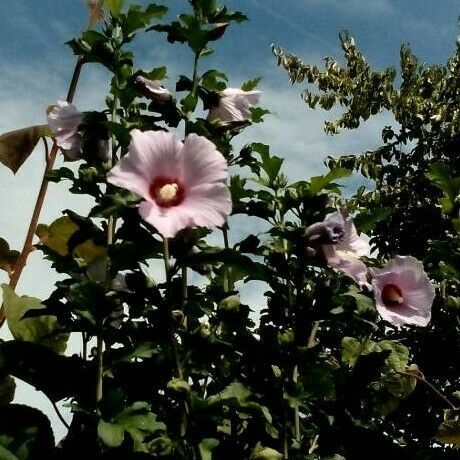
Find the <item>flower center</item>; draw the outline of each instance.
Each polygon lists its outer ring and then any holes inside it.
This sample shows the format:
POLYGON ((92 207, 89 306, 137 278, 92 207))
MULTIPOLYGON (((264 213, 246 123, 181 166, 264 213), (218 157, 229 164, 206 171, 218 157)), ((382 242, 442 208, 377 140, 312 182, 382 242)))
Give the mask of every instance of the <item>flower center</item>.
POLYGON ((151 197, 154 199, 158 206, 163 207, 169 207, 176 206, 183 202, 185 195, 184 189, 180 181, 176 178, 161 176, 157 176, 150 186, 149 192, 151 197))
POLYGON ((392 308, 401 306, 404 300, 401 289, 394 284, 388 284, 384 286, 382 291, 381 298, 386 307, 392 308))

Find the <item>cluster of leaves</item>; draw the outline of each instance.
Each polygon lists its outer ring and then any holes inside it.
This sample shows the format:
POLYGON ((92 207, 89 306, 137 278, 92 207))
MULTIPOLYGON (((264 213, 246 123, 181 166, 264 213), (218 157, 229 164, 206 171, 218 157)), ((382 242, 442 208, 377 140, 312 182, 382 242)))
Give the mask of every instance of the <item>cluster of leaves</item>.
MULTIPOLYGON (((105 0, 110 13, 98 30, 89 30, 68 43, 81 62, 103 65, 112 75, 106 111, 86 113, 79 129, 83 147, 77 171, 64 167, 48 172, 48 181, 69 181, 71 193, 91 196, 95 203, 86 217, 69 210, 53 223, 37 226, 38 247, 62 277, 47 300, 17 295, 10 286, 4 285, 4 309, 15 340, 0 343, 0 457, 27 459, 119 458, 214 459, 275 459, 435 458, 449 458, 449 449, 431 449, 431 438, 441 418, 443 405, 416 382, 425 379, 419 368, 448 391, 454 384, 456 368, 447 351, 459 350, 452 319, 456 314, 457 253, 448 246, 457 240, 458 182, 452 175, 454 159, 440 152, 449 132, 454 136, 446 118, 428 128, 413 111, 422 78, 433 82, 433 104, 448 118, 455 96, 454 74, 441 69, 423 77, 425 70, 406 70, 401 93, 393 89, 393 72, 373 73, 348 36, 342 37, 348 65, 343 69, 328 59, 326 73, 276 51, 295 82, 305 78, 326 94, 317 99, 325 109, 338 102, 351 110, 338 124, 352 128, 382 108, 398 110, 401 132, 397 135, 386 129, 385 151, 331 161, 329 173, 291 184, 282 172, 283 160, 257 141, 236 152, 231 142, 245 127, 262 120, 267 111, 256 107, 246 122, 218 124, 194 115, 200 101, 207 110, 229 83, 225 74, 217 69, 200 70, 201 60, 212 52, 211 43, 223 37, 228 27, 246 18, 211 0, 189 0, 189 10, 170 23, 150 24, 166 15, 167 8, 156 4, 124 7, 122 0, 105 0), (105 177, 113 161, 127 153, 131 130, 173 130, 177 127, 209 138, 226 158, 233 172, 229 182, 235 215, 264 222, 266 231, 258 235, 232 233, 232 219, 220 232, 224 246, 210 246, 209 231, 187 228, 171 241, 165 278, 154 278, 149 267, 166 259, 162 238, 137 212, 138 196, 108 185, 105 177), (373 231, 373 242, 383 256, 408 251, 424 259, 434 277, 443 284, 430 334, 393 330, 378 322, 373 301, 349 280, 326 266, 320 250, 306 251, 304 227, 324 219, 340 200, 340 180, 359 168, 379 184, 373 193, 361 189, 349 204, 357 210, 360 226, 373 231), (168 71, 163 65, 147 71, 134 68, 134 56, 126 46, 143 31, 166 33, 168 42, 187 46, 195 58, 191 76, 178 75, 175 91, 184 97, 166 101, 147 100, 135 81, 138 76, 162 80, 168 71), (52 402, 68 399, 74 415, 67 435, 56 447, 49 422, 38 410, 13 404, 14 376, 42 390, 52 402), (264 285, 266 302, 246 306, 240 293, 243 282, 264 285), (400 216, 422 205, 433 212, 433 220, 420 222, 413 213, 412 227, 400 216), (63 354, 70 333, 82 335, 83 347, 78 357, 63 354), (420 140, 411 155, 398 150, 408 141, 420 140), (420 185, 412 183, 414 168, 420 168, 420 185), (100 149, 110 140, 111 160, 100 149), (424 239, 406 233, 417 226, 424 239), (429 233, 438 224, 438 234, 429 233)), ((0 239, 0 267, 11 273, 19 255, 0 239)), ((443 440, 455 431, 455 416, 449 421, 443 440)), ((244 91, 257 87, 257 77, 243 84, 244 91)), ((0 151, 0 160, 7 165, 12 153, 0 151)), ((404 50, 406 62, 415 59, 404 50)), ((0 147, 10 142, 0 137, 0 147)))
MULTIPOLYGON (((318 106, 328 110, 339 104, 342 109, 337 119, 325 122, 325 132, 336 134, 341 128, 354 129, 372 116, 382 113, 392 114, 395 122, 381 131, 382 144, 374 151, 328 159, 327 164, 330 168, 347 167, 375 182, 374 189, 360 188, 348 204, 358 212, 356 221, 360 229, 371 232, 373 245, 381 256, 390 257, 396 254, 411 254, 423 261, 431 278, 439 282, 440 292, 433 309, 433 321, 427 329, 406 335, 406 331, 379 331, 383 335, 404 340, 414 360, 443 391, 454 396, 458 385, 459 368, 452 356, 459 352, 459 271, 460 263, 459 228, 460 165, 458 152, 459 134, 460 43, 456 44, 454 53, 445 65, 422 65, 406 44, 401 47, 400 75, 391 67, 382 71, 372 69, 347 32, 340 34, 344 57, 344 64, 327 57, 323 71, 275 47, 274 51, 279 63, 288 73, 292 83, 308 83, 301 96, 310 108, 318 106)), ((459 446, 459 425, 454 411, 444 413, 447 420, 441 427, 435 441, 436 431, 443 418, 438 403, 420 387, 407 401, 398 416, 388 418, 380 429, 407 446, 408 458, 452 458, 452 450, 447 447, 432 448, 438 441, 459 446)))

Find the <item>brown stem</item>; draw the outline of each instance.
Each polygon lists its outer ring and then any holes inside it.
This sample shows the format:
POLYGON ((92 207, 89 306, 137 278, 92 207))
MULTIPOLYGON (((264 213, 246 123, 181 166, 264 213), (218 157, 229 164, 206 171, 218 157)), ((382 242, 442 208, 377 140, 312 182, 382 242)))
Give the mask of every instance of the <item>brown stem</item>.
MULTIPOLYGON (((9 285, 15 290, 27 261, 28 256, 32 249, 32 242, 35 234, 39 219, 46 195, 48 186, 48 182, 46 178, 47 174, 52 170, 58 151, 58 146, 54 142, 52 149, 46 156, 46 165, 41 184, 29 226, 24 244, 20 255, 15 265, 14 270, 10 278, 9 285)), ((83 58, 79 56, 76 63, 67 95, 67 102, 71 103, 74 97, 83 63, 83 58)), ((0 329, 5 321, 5 313, 3 305, 0 310, 0 329)))
POLYGON ((453 410, 458 411, 460 410, 460 406, 457 406, 453 403, 438 389, 430 382, 425 378, 424 374, 420 371, 413 372, 409 371, 399 371, 398 374, 414 378, 419 381, 422 382, 429 388, 453 410))

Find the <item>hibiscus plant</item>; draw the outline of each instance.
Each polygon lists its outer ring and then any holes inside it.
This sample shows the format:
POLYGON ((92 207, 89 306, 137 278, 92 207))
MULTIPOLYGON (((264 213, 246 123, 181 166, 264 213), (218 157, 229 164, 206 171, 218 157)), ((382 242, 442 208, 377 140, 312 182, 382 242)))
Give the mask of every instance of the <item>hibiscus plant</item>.
POLYGON ((454 355, 459 352, 458 241, 458 109, 459 48, 446 68, 419 67, 407 48, 402 49, 402 77, 407 84, 396 90, 393 71, 372 72, 348 35, 341 35, 348 67, 333 66, 328 59, 324 73, 275 47, 275 53, 293 80, 319 86, 319 95, 307 89, 303 98, 311 105, 326 108, 339 101, 348 111, 326 129, 353 128, 380 109, 392 110, 402 129, 399 134, 385 127, 381 149, 361 155, 330 159, 328 173, 291 183, 283 172, 283 160, 257 139, 237 150, 234 141, 247 127, 268 115, 256 77, 244 83, 230 82, 223 71, 207 68, 206 57, 229 28, 248 18, 212 0, 184 0, 184 13, 168 24, 166 6, 152 3, 145 8, 118 0, 91 0, 89 29, 68 43, 77 58, 66 101, 53 102, 45 111, 47 123, 0 135, 0 162, 16 172, 42 138, 46 149, 46 171, 23 250, 16 251, 0 238, 0 267, 8 273, 10 283, 4 284, 1 323, 7 324, 14 339, 0 342, 0 459, 196 459, 453 459, 457 454, 450 444, 460 445, 460 422, 457 415, 458 373, 454 355), (194 65, 173 82, 162 62, 148 70, 136 68, 130 44, 141 31, 189 49, 194 65), (31 249, 39 250, 60 276, 47 300, 30 297, 16 289, 31 249), (73 103, 81 72, 91 72, 90 63, 104 67, 111 75, 105 110, 81 112, 73 103), (71 193, 91 198, 91 208, 83 215, 67 208, 55 222, 40 223, 40 212, 49 184, 67 182, 71 193), (14 403, 15 378, 22 379, 44 393, 58 411, 67 433, 56 441, 48 418, 36 408, 14 403), (375 181, 376 189, 359 188, 352 197, 343 198, 339 181, 356 171, 375 181), (81 341, 78 355, 66 354, 68 341, 81 341), (410 153, 400 148, 408 139, 418 141, 410 153), (366 91, 367 85, 379 85, 380 91, 366 91))

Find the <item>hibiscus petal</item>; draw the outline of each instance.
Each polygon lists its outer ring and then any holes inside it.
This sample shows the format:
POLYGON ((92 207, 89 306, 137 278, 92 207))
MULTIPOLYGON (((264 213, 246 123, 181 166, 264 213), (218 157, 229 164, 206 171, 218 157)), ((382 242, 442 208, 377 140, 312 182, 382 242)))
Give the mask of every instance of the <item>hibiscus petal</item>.
POLYGON ((192 216, 187 213, 182 212, 179 206, 167 208, 161 208, 154 202, 143 201, 139 207, 139 212, 141 217, 157 229, 164 237, 171 238, 175 236, 182 229, 193 226, 193 221, 192 216))
POLYGON ((200 227, 215 227, 222 226, 231 212, 232 208, 231 196, 228 187, 222 183, 217 184, 202 184, 191 189, 185 201, 180 206, 182 211, 188 213, 192 216, 194 225, 200 227))
POLYGON ((355 257, 343 254, 335 249, 334 245, 323 245, 323 251, 329 266, 335 268, 351 278, 361 285, 367 285, 367 267, 362 261, 355 257))
POLYGON ((171 133, 152 131, 142 132, 136 129, 131 132, 132 139, 128 152, 108 174, 107 179, 111 184, 124 188, 137 193, 147 200, 152 200, 149 189, 154 177, 163 176, 179 177, 183 171, 182 154, 183 144, 175 135, 171 133))
POLYGON ((405 324, 426 327, 431 319, 431 308, 435 295, 435 289, 424 270, 422 262, 410 256, 397 256, 389 262, 384 269, 374 269, 372 272, 374 278, 372 282, 377 311, 383 319, 397 326, 405 324), (398 306, 387 306, 382 299, 382 292, 385 286, 390 285, 395 285, 400 291, 403 299, 402 304, 398 306))
POLYGON ((198 185, 215 183, 225 181, 227 177, 227 162, 220 152, 218 152, 214 144, 204 137, 193 134, 189 134, 185 140, 183 152, 184 174, 183 172, 184 187, 188 190, 198 185))

